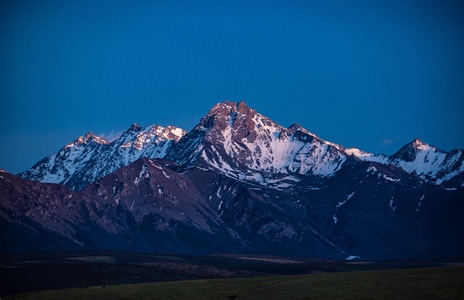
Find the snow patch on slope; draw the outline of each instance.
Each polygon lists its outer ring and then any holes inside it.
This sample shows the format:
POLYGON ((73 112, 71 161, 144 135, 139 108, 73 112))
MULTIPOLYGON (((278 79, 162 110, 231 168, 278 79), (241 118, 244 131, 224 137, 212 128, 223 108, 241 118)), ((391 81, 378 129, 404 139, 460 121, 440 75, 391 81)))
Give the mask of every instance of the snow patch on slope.
POLYGON ((115 171, 120 168, 128 165, 141 157, 156 158, 164 158, 174 143, 178 142, 186 132, 179 128, 171 126, 164 127, 156 125, 151 125, 143 128, 134 123, 130 128, 123 133, 119 138, 110 143, 103 138, 90 133, 77 139, 72 143, 66 145, 61 150, 47 158, 44 159, 25 172, 18 175, 22 177, 43 182, 64 184, 69 186, 74 189, 80 190, 89 184, 115 171))
POLYGON ((143 165, 138 177, 134 180, 134 184, 138 186, 139 183, 141 179, 145 176, 145 178, 149 178, 149 173, 146 173, 147 167, 146 165, 143 165))

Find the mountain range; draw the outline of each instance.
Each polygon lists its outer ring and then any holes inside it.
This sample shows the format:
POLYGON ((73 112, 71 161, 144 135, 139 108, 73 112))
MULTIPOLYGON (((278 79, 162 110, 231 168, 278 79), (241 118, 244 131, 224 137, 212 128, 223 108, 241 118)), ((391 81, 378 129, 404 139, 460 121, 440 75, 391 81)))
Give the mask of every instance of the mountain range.
POLYGON ((18 175, 0 172, 0 227, 3 241, 0 252, 44 250, 105 249, 173 253, 245 253, 311 257, 379 259, 420 258, 449 258, 464 255, 464 150, 460 149, 445 152, 418 139, 413 140, 391 156, 368 153, 356 148, 348 148, 322 139, 297 124, 285 128, 245 104, 225 101, 214 106, 191 131, 187 132, 177 127, 152 125, 145 127, 134 124, 117 139, 110 142, 91 133, 86 134, 18 175))

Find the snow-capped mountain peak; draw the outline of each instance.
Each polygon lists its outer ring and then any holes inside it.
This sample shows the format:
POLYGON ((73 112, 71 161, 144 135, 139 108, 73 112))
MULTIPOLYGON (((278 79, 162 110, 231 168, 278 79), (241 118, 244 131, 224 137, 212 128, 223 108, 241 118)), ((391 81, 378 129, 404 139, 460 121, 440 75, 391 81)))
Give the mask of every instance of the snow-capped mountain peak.
POLYGON ((418 175, 422 178, 436 184, 440 184, 463 172, 464 172, 464 157, 461 151, 456 151, 446 152, 441 150, 434 146, 428 144, 419 139, 415 139, 404 146, 397 152, 391 156, 388 162, 404 170, 409 173, 414 173, 418 175))
POLYGON ((115 140, 110 143, 105 139, 97 136, 90 132, 85 135, 78 138, 73 142, 65 146, 57 152, 48 157, 43 159, 27 171, 19 174, 22 177, 43 182, 64 184, 74 189, 79 190, 98 179, 111 173, 122 167, 126 166, 141 157, 158 158, 165 157, 167 153, 174 143, 178 142, 186 132, 179 128, 172 126, 165 127, 157 125, 150 125, 144 128, 139 125, 134 123, 115 140))
POLYGON ((110 142, 91 133, 80 137, 20 175, 38 181, 60 183, 72 188, 29 181, 0 171, 0 221, 4 225, 10 243, 17 241, 18 228, 24 229, 23 237, 34 237, 25 249, 29 251, 37 236, 42 236, 46 247, 56 247, 63 239, 81 247, 145 251, 165 253, 191 251, 246 253, 298 255, 349 258, 359 255, 368 259, 421 258, 425 255, 455 257, 462 255, 464 222, 459 213, 464 209, 464 150, 443 151, 417 139, 406 145, 391 157, 371 153, 323 140, 297 124, 285 128, 245 104, 227 101, 214 105, 194 129, 187 133, 177 127, 153 125, 143 127, 134 123, 118 138, 110 142))
POLYGON ((322 176, 330 176, 340 169, 346 157, 334 144, 324 141, 297 124, 286 128, 248 107, 243 101, 239 103, 226 101, 215 105, 208 114, 203 117, 198 126, 194 128, 196 144, 187 146, 180 143, 176 146, 197 150, 189 153, 190 159, 177 160, 183 162, 198 161, 215 168, 234 178, 246 178, 250 176, 260 183, 265 183, 266 174, 298 174, 322 176))
POLYGON ((390 157, 394 160, 395 160, 399 159, 407 162, 411 162, 415 160, 418 154, 421 153, 427 152, 428 153, 432 152, 439 153, 444 153, 444 152, 437 148, 426 143, 421 140, 416 138, 412 141, 404 146, 398 151, 390 157))
MULTIPOLYGON (((414 174, 431 183, 440 184, 462 174, 464 170, 464 151, 454 150, 447 153, 418 139, 413 140, 391 156, 370 153, 356 148, 345 148, 341 145, 321 139, 298 124, 294 124, 286 128, 248 106, 244 101, 238 102, 224 101, 213 106, 194 129, 188 133, 179 128, 172 126, 151 125, 144 127, 134 123, 118 138, 110 143, 103 138, 90 133, 75 140, 56 153, 44 159, 27 171, 18 175, 30 179, 65 184, 78 190, 97 179, 131 163, 141 157, 154 158, 166 158, 186 167, 197 166, 218 170, 229 177, 257 182, 262 185, 272 186, 271 182, 276 182, 274 176, 303 176, 330 177, 343 168, 346 161, 365 161, 400 168, 410 174, 414 174)), ((461 179, 452 184, 461 186, 461 179)))
POLYGON ((436 150, 437 148, 428 144, 417 138, 410 143, 414 148, 422 150, 436 150))
POLYGON ((98 144, 109 144, 109 142, 104 138, 96 135, 91 132, 89 132, 83 136, 78 137, 78 138, 71 143, 66 145, 65 148, 73 147, 74 146, 79 145, 86 144, 90 142, 94 142, 98 144))

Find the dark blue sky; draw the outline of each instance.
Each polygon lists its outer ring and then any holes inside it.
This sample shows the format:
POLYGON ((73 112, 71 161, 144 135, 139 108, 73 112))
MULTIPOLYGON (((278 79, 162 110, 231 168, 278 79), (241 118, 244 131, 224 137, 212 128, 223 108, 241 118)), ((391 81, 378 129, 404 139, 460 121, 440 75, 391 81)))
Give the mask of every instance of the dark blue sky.
POLYGON ((245 101, 250 106, 284 126, 298 123, 322 138, 349 147, 357 147, 369 152, 391 154, 416 137, 445 150, 464 148, 464 7, 461 1, 177 1, 19 1, 2 0, 0 4, 0 57, 1 137, 0 167, 14 173, 25 170, 42 158, 89 131, 111 137, 125 130, 134 122, 144 126, 149 124, 174 125, 190 131, 213 104, 224 100, 245 101))

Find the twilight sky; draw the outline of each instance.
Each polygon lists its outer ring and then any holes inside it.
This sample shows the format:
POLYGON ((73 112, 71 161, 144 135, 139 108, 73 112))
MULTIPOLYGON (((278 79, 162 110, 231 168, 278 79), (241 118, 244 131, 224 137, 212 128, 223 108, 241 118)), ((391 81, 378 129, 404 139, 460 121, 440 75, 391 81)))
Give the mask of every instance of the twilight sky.
POLYGON ((39 160, 89 131, 112 139, 135 122, 143 126, 152 124, 175 125, 186 130, 192 129, 214 104, 226 100, 237 101, 244 100, 251 107, 284 126, 298 123, 321 138, 350 147, 356 147, 369 152, 392 154, 402 146, 417 137, 446 151, 464 147, 464 5, 462 1, 393 1, 147 1, 30 1, 2 0, 0 4, 0 167, 14 173, 26 170, 39 160))

